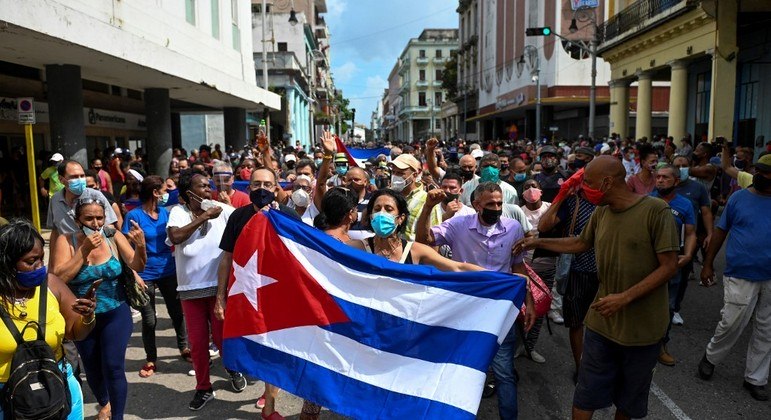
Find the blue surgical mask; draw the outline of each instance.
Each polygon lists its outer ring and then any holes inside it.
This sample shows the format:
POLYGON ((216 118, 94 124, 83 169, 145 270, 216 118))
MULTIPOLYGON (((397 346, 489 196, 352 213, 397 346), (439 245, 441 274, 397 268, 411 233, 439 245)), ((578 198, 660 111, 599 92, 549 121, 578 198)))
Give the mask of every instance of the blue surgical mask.
POLYGON ((681 181, 685 181, 688 180, 689 176, 689 168, 687 167, 681 167, 679 171, 679 176, 681 181))
POLYGON ((483 168, 482 169, 480 175, 480 182, 491 182, 498 183, 499 179, 500 170, 493 166, 488 166, 483 168))
POLYGON ((382 211, 373 215, 371 222, 371 226, 375 234, 379 237, 385 238, 393 234, 396 229, 396 220, 395 216, 384 211, 382 211))
POLYGON ((83 226, 82 229, 83 233, 87 236, 89 236, 95 233, 103 234, 103 225, 101 228, 100 226, 98 230, 95 230, 87 226, 83 226))
POLYGON ((70 192, 79 197, 85 190, 87 186, 86 179, 84 178, 73 179, 68 181, 68 185, 67 187, 70 192))
POLYGON ((335 172, 340 176, 342 176, 346 174, 348 169, 347 166, 336 166, 335 168, 335 172))
POLYGON ((16 275, 16 279, 22 287, 28 288, 32 288, 36 287, 40 285, 46 280, 47 276, 47 269, 45 264, 38 269, 30 271, 25 272, 19 271, 16 275))
POLYGON ((158 206, 165 206, 169 199, 169 195, 170 196, 168 192, 165 192, 158 200, 158 206))
POLYGON ((316 166, 316 168, 320 168, 323 162, 323 159, 315 159, 314 162, 316 166))
POLYGON ((525 173, 515 173, 514 176, 514 181, 517 182, 523 182, 526 180, 527 176, 527 174, 525 173))

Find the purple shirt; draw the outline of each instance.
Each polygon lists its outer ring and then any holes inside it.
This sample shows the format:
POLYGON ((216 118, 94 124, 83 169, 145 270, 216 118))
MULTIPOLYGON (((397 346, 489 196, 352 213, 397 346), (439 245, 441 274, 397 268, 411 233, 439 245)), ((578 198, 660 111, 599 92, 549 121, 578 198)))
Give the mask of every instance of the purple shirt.
POLYGON ((472 215, 456 216, 438 225, 431 228, 437 246, 448 245, 452 248, 452 260, 476 264, 488 270, 501 272, 510 273, 512 265, 523 262, 524 254, 512 256, 512 249, 516 242, 524 237, 524 231, 519 222, 513 219, 501 218, 498 223, 490 227, 482 226, 476 213, 472 215))

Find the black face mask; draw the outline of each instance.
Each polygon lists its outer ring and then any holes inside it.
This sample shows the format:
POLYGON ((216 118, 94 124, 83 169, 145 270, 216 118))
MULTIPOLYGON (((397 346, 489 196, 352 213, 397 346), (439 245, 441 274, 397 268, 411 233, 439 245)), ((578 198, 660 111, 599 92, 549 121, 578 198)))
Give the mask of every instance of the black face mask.
POLYGON ((573 168, 578 169, 585 167, 587 162, 583 160, 577 159, 575 159, 573 163, 572 162, 573 168))
POLYGON ((764 193, 771 193, 771 180, 762 175, 761 173, 758 173, 753 176, 753 187, 757 190, 764 193))
POLYGON ((466 181, 470 180, 473 178, 474 172, 472 171, 461 169, 460 172, 461 177, 466 181))
POLYGON ((501 164, 500 166, 500 170, 503 172, 508 171, 509 167, 509 164, 501 164))
POLYGON ((446 204, 447 204, 457 199, 458 199, 459 195, 460 194, 446 193, 446 198, 442 201, 446 204))
POLYGON ((676 186, 671 186, 673 187, 663 188, 658 188, 657 186, 656 190, 660 197, 665 197, 672 193, 674 191, 675 187, 676 186))
POLYGON ((289 161, 291 162, 286 162, 286 165, 288 169, 293 169, 295 166, 295 162, 289 161))
POLYGON ((544 158, 541 163, 542 165, 543 170, 547 172, 550 172, 555 169, 557 165, 557 161, 556 158, 544 158))
POLYGON ((482 220, 488 225, 492 225, 498 222, 502 214, 503 210, 492 210, 485 208, 482 211, 481 216, 482 220))
POLYGON ((260 188, 250 191, 250 199, 252 203, 260 209, 272 203, 275 199, 275 194, 271 191, 260 188))

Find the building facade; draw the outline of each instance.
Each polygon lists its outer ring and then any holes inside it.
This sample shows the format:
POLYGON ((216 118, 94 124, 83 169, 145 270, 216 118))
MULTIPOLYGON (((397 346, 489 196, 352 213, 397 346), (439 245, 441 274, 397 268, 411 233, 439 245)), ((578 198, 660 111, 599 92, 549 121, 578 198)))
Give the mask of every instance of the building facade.
POLYGON ((393 99, 396 105, 389 101, 388 108, 384 107, 384 115, 393 115, 393 141, 413 142, 427 139, 441 133, 441 107, 446 99, 446 93, 442 87, 442 74, 450 54, 458 48, 458 29, 425 29, 418 37, 410 40, 400 56, 397 64, 389 77, 389 92, 398 78, 398 86, 395 90, 399 99, 393 99))
POLYGON ((651 101, 651 84, 658 82, 670 83, 668 102, 668 121, 665 132, 679 142, 682 137, 689 136, 696 140, 711 140, 719 136, 734 139, 738 145, 755 147, 758 154, 771 130, 771 117, 761 112, 771 93, 771 30, 767 24, 771 15, 771 3, 762 0, 737 2, 685 0, 659 1, 645 0, 631 1, 615 0, 615 13, 599 28, 599 52, 611 67, 611 125, 615 131, 633 134, 638 138, 656 133, 651 128, 648 109, 651 101), (630 86, 633 82, 638 84, 637 115, 629 117, 630 86))

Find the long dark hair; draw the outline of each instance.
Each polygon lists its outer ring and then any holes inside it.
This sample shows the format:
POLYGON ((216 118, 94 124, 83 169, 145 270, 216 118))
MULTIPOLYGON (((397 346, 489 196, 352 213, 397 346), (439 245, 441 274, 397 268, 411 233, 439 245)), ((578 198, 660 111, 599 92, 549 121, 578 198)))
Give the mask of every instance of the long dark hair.
POLYGON ((22 219, 13 219, 7 225, 0 227, 0 299, 7 309, 9 308, 14 297, 16 289, 16 264, 23 256, 31 251, 37 243, 44 244, 44 240, 40 234, 29 221, 22 219))
POLYGON ((337 227, 341 225, 345 216, 349 214, 358 205, 358 196, 350 189, 339 187, 334 187, 325 193, 322 199, 320 212, 314 219, 314 226, 321 230, 327 230, 337 227))
POLYGON ((153 196, 154 191, 161 189, 164 184, 164 179, 159 176, 155 175, 150 175, 143 179, 139 193, 139 198, 142 203, 145 203, 153 199, 154 195, 153 196))

